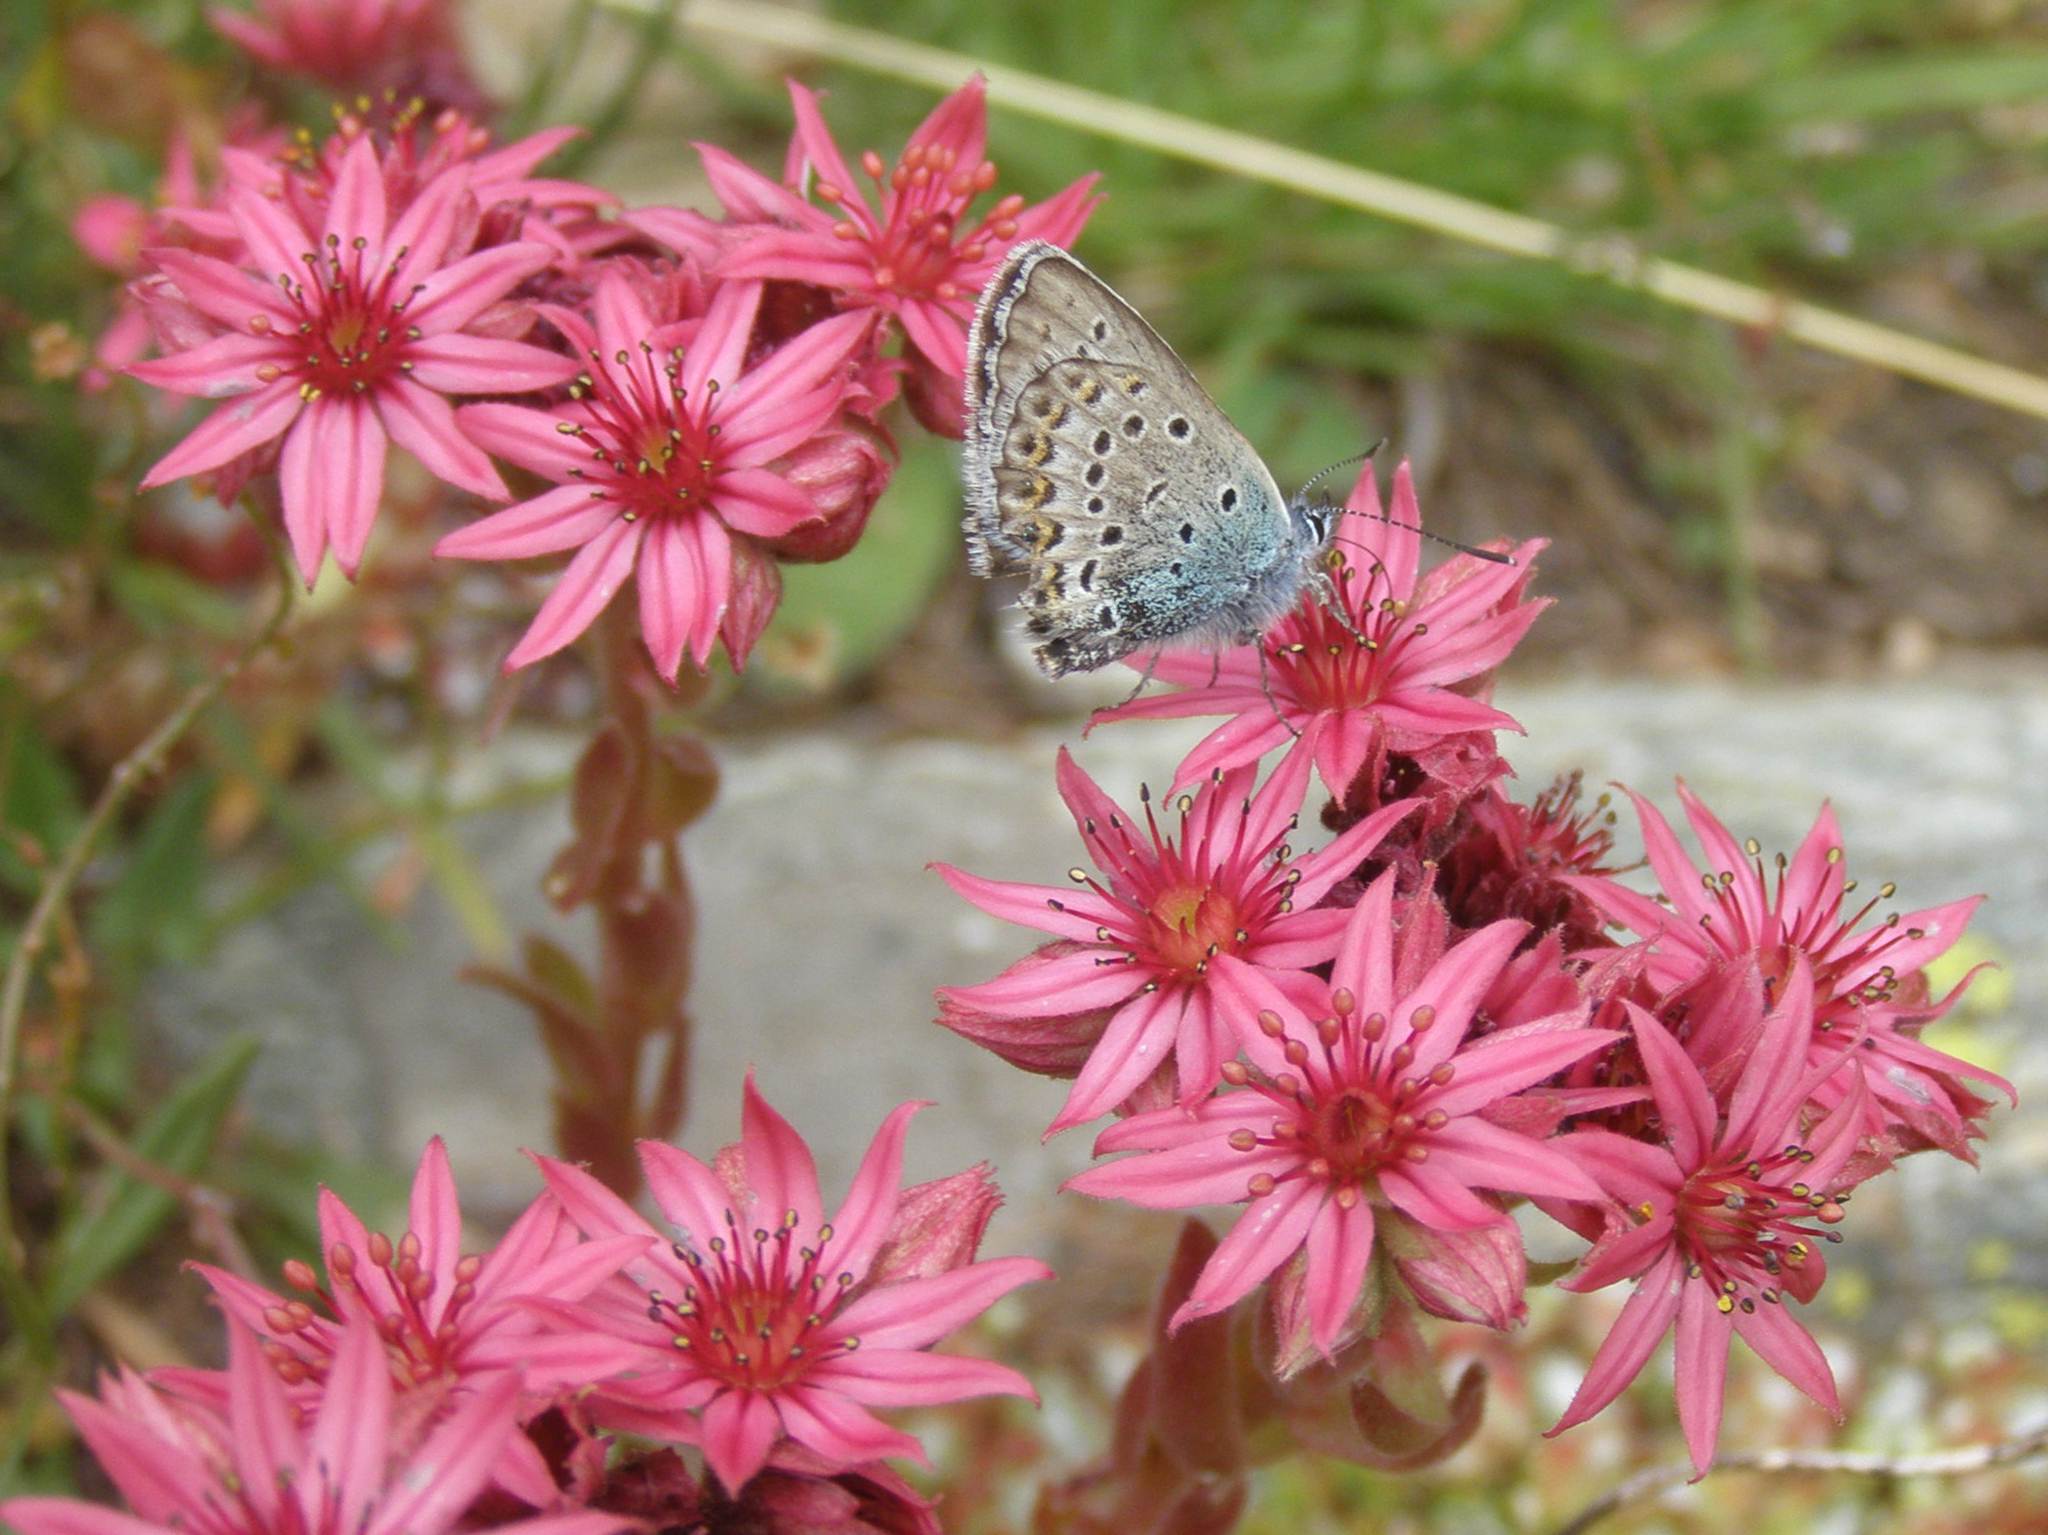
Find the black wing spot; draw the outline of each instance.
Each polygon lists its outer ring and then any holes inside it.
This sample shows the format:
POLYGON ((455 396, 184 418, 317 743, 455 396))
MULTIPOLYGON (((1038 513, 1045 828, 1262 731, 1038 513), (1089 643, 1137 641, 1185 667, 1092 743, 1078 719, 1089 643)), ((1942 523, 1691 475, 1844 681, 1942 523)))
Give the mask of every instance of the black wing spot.
POLYGON ((1050 616, 1041 612, 1033 615, 1026 621, 1025 628, 1027 633, 1034 637, 1046 637, 1052 633, 1054 626, 1050 616))
POLYGON ((1100 463, 1093 463, 1085 470, 1084 479, 1091 488, 1101 486, 1106 476, 1105 466, 1100 463))
POLYGON ((1115 628, 1117 623, 1117 610, 1112 604, 1104 604, 1099 610, 1097 615, 1098 627, 1103 630, 1111 630, 1115 628))
POLYGON ((1227 486, 1222 489, 1219 501, 1222 510, 1226 512, 1234 510, 1239 500, 1237 489, 1227 486))
POLYGON ((1113 446, 1113 439, 1107 429, 1097 433, 1092 445, 1094 453, 1099 456, 1107 454, 1113 446))
POLYGON ((1169 569, 1171 575, 1178 577, 1183 574, 1184 567, 1182 562, 1178 561, 1170 562, 1169 569))
POLYGON ((1094 320, 1091 330, 1094 340, 1099 343, 1107 340, 1109 333, 1109 328, 1105 320, 1099 317, 1094 320))
POLYGON ((1120 544, 1124 536, 1124 530, 1121 526, 1111 525, 1102 529, 1098 541, 1101 546, 1110 547, 1120 544))
POLYGON ((1099 496, 1093 496, 1087 499, 1086 507, 1091 515, 1101 515, 1105 508, 1105 503, 1103 498, 1099 496))
POLYGON ((1191 425, 1185 416, 1175 416, 1168 421, 1168 430, 1171 436, 1178 440, 1184 440, 1190 435, 1191 425))
POLYGON ((1178 529, 1178 535, 1183 544, 1192 544, 1194 540, 1196 531, 1191 523, 1184 522, 1178 529))
POLYGON ((1156 503, 1168 489, 1168 481, 1162 480, 1153 483, 1149 488, 1145 498, 1145 504, 1150 505, 1156 503))
POLYGON ((1083 563, 1078 574, 1078 584, 1083 591, 1092 591, 1092 582, 1099 563, 1094 559, 1089 559, 1083 563))
POLYGON ((1122 424, 1122 430, 1126 436, 1135 440, 1143 435, 1146 425, 1144 416, 1134 413, 1125 418, 1122 424))

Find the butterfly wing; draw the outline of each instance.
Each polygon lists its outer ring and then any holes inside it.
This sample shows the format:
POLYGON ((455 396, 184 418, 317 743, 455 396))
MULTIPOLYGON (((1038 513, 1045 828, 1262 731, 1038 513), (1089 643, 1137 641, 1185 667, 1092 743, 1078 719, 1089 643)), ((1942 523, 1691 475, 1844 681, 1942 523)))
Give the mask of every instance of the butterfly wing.
POLYGON ((1025 602, 1040 664, 1053 675, 1097 667, 1144 645, 1186 638, 1242 638, 1244 601, 1294 552, 1294 534, 1284 499, 1258 456, 1173 351, 1131 307, 1064 250, 1035 241, 1012 252, 981 297, 969 339, 966 533, 973 566, 982 575, 1023 568, 1031 574, 1025 602))

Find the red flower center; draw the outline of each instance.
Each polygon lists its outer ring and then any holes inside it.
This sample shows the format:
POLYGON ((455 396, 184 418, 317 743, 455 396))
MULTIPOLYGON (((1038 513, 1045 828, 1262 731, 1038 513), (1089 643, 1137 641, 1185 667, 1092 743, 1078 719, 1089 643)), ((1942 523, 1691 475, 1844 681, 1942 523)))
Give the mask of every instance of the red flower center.
POLYGON ((571 393, 586 403, 588 423, 561 422, 557 430, 580 438, 590 449, 595 468, 581 472, 596 493, 621 506, 626 519, 693 514, 708 509, 719 466, 718 425, 707 422, 709 399, 720 388, 717 379, 706 384, 706 399, 692 405, 679 379, 680 348, 664 357, 644 342, 638 360, 622 349, 608 362, 592 351, 594 371, 580 376, 571 393))
POLYGON ((958 269, 987 259, 990 240, 1008 241, 1016 237, 1023 198, 1014 194, 999 201, 980 224, 956 242, 959 226, 971 202, 992 187, 998 174, 993 162, 983 160, 972 166, 960 165, 957 150, 943 145, 911 145, 894 168, 887 168, 875 150, 862 155, 862 168, 876 184, 884 215, 879 228, 847 203, 845 190, 827 182, 814 188, 821 201, 842 207, 850 216, 833 226, 836 237, 866 242, 873 257, 875 287, 895 296, 959 300, 973 297, 960 287, 958 269))
POLYGON ((1818 1285, 1818 1265, 1811 1279, 1801 1273, 1812 1253, 1811 1240, 1839 1241, 1840 1234, 1805 1224, 1808 1220, 1829 1228, 1843 1219, 1842 1201, 1848 1197, 1810 1188, 1798 1175, 1813 1155, 1795 1144, 1767 1158, 1704 1168, 1689 1178, 1680 1192, 1674 1214, 1680 1240, 1688 1250, 1693 1276, 1704 1278, 1719 1291, 1718 1306, 1723 1313, 1754 1310, 1758 1301, 1775 1304, 1782 1288, 1805 1300, 1818 1285))
POLYGON ((804 1375, 815 1361, 835 1349, 854 1350, 860 1341, 852 1336, 821 1346, 817 1336, 855 1282, 850 1271, 834 1273, 826 1253, 834 1233, 829 1225, 820 1229, 817 1248, 792 1245, 798 1215, 790 1210, 779 1227, 743 1234, 728 1211, 729 1235, 707 1241, 708 1257, 679 1242, 673 1252, 694 1274, 680 1300, 651 1295, 650 1315, 674 1326, 673 1344, 708 1374, 733 1389, 770 1392, 804 1375))
MULTIPOLYGON (((375 1314, 396 1379, 414 1385, 457 1368, 462 1314, 473 1297, 482 1259, 466 1254, 454 1267, 455 1286, 435 1319, 428 1310, 436 1289, 436 1277, 421 1266, 422 1242, 409 1230, 395 1246, 384 1233, 370 1233, 363 1255, 347 1243, 335 1243, 328 1253, 328 1273, 335 1290, 349 1292, 356 1306, 375 1314), (366 1283, 360 1267, 364 1257, 383 1273, 388 1287, 366 1283)), ((264 1350, 287 1383, 325 1379, 332 1360, 331 1337, 321 1315, 303 1300, 291 1299, 265 1310, 264 1323, 271 1336, 264 1350)), ((282 1266, 287 1287, 315 1297, 332 1320, 340 1321, 346 1314, 307 1263, 291 1259, 282 1266)))
MULTIPOLYGON (((1790 973, 1795 957, 1803 952, 1813 971, 1817 1028, 1824 1033, 1861 1008, 1890 1002, 1902 978, 1881 956, 1901 941, 1917 942, 1926 935, 1920 928, 1901 928, 1897 912, 1860 934, 1856 929, 1879 905, 1896 895, 1896 886, 1888 882, 1854 915, 1843 919, 1841 896, 1803 908, 1787 904, 1787 858, 1775 854, 1776 887, 1773 891, 1757 841, 1749 839, 1744 847, 1752 862, 1748 870, 1701 874, 1703 888, 1720 910, 1704 924, 1713 941, 1731 956, 1754 951, 1767 982, 1777 983, 1790 973), (1739 886, 1746 884, 1765 915, 1755 932, 1743 908, 1739 886)), ((1833 846, 1826 855, 1830 864, 1839 863, 1843 850, 1833 846)), ((1853 893, 1857 885, 1852 880, 1842 886, 1841 895, 1853 893)))
MULTIPOLYGON (((306 348, 292 371, 301 379, 305 397, 364 395, 406 367, 405 352, 418 333, 402 317, 420 284, 401 295, 396 292, 397 269, 406 252, 402 248, 380 272, 365 271, 366 240, 359 236, 345 253, 337 237, 329 236, 325 258, 308 251, 303 258, 311 275, 310 286, 288 273, 279 275, 280 286, 301 317, 297 331, 306 348)), ((279 375, 271 370, 267 382, 279 375)))
MULTIPOLYGON (((1266 1078, 1237 1060, 1223 1067, 1224 1080, 1262 1092, 1281 1110, 1269 1137, 1244 1128, 1233 1132, 1228 1143, 1240 1152, 1284 1144, 1299 1157, 1298 1174, 1330 1185, 1338 1202, 1348 1207, 1369 1193, 1375 1173, 1399 1161, 1422 1162, 1428 1158, 1427 1136, 1449 1122, 1443 1111, 1421 1107, 1422 1095, 1453 1080, 1455 1067, 1447 1062, 1422 1075, 1410 1075, 1415 1053, 1410 1042, 1386 1050, 1387 1019, 1378 1012, 1359 1020, 1351 992, 1340 987, 1331 998, 1334 1015, 1317 1023, 1319 1050, 1286 1036, 1281 1019, 1271 1011, 1259 1014, 1258 1025, 1271 1039, 1284 1039, 1285 1058, 1296 1070, 1266 1078)), ((1248 1192, 1256 1198, 1270 1192, 1278 1180, 1262 1173, 1251 1178, 1248 1192)), ((1418 1032, 1433 1026, 1433 1009, 1422 1007, 1411 1020, 1418 1032)))
POLYGON ((1357 569, 1339 553, 1331 556, 1330 571, 1351 622, 1348 628, 1316 594, 1311 594, 1276 628, 1266 642, 1276 689, 1312 711, 1357 709, 1375 702, 1389 690, 1399 654, 1409 638, 1427 634, 1426 624, 1409 624, 1407 604, 1387 594, 1374 602, 1372 589, 1385 584, 1386 571, 1376 560, 1366 568, 1363 590, 1355 593, 1348 588, 1358 579, 1357 569))
POLYGON ((1195 974, 1218 953, 1234 953, 1249 936, 1241 924, 1239 906, 1230 893, 1210 885, 1175 885, 1154 896, 1146 914, 1148 947, 1160 962, 1178 971, 1195 974))

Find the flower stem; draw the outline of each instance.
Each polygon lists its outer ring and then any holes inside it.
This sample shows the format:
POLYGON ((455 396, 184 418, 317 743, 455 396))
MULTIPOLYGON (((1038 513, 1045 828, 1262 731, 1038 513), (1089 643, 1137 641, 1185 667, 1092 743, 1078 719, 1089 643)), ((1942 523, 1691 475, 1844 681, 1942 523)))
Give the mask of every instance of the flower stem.
MULTIPOLYGON (((1867 1452, 1775 1450, 1715 1460, 1708 1474, 1736 1471, 1776 1474, 1797 1473, 1839 1473, 1887 1478, 1961 1476, 2048 1454, 2048 1423, 2028 1433, 2004 1440, 1918 1455, 1890 1456, 1867 1452)), ((1690 1461, 1650 1468, 1629 1477, 1556 1530, 1553 1535, 1583 1535, 1620 1509, 1696 1478, 1690 1461)))
MULTIPOLYGON (((193 724, 278 637, 294 606, 296 585, 280 539, 264 528, 278 562, 279 594, 271 613, 247 643, 214 674, 193 686, 149 735, 114 766, 91 809, 47 875, 10 954, 0 990, 0 1300, 43 1375, 55 1354, 54 1323, 33 1284, 14 1223, 8 1172, 9 1139, 21 1028, 33 975, 51 932, 103 835, 142 783, 155 772, 193 724)), ((24 1425, 0 1452, 0 1469, 11 1464, 20 1454, 24 1425)))

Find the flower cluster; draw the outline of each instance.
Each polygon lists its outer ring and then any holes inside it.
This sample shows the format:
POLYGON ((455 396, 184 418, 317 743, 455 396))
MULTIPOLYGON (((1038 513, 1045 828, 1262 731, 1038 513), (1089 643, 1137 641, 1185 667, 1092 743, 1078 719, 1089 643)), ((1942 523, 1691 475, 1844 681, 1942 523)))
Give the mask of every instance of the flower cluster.
POLYGON ((790 85, 798 129, 780 182, 700 145, 720 210, 621 207, 603 190, 537 174, 569 129, 495 146, 481 97, 439 68, 453 31, 440 0, 267 0, 258 14, 215 12, 215 23, 265 67, 360 91, 324 140, 288 136, 255 119, 239 125, 209 180, 181 148, 153 209, 111 198, 81 209, 75 232, 95 259, 131 278, 123 311, 100 344, 96 382, 120 368, 164 391, 224 402, 149 470, 144 488, 202 476, 224 502, 250 491, 273 504, 309 586, 329 553, 348 578, 359 572, 379 514, 394 446, 465 500, 509 504, 442 537, 436 552, 456 560, 570 558, 505 665, 519 669, 570 644, 630 581, 647 649, 663 678, 706 666, 718 645, 741 666, 780 601, 779 561, 835 559, 852 548, 890 477, 895 446, 880 413, 899 393, 933 430, 959 435, 966 317, 985 278, 1017 239, 1072 240, 1096 203, 1090 176, 1036 208, 995 192, 978 77, 937 106, 892 168, 865 154, 873 200, 860 191, 807 88, 790 85))
POLYGON ((1679 1413, 1696 1464, 1712 1459, 1732 1336, 1829 1409, 1837 1402, 1826 1360, 1786 1306, 1813 1298, 1852 1187, 1907 1153, 1936 1147, 1967 1159, 2000 1078, 1921 1042, 1918 1032, 1955 1000, 1930 994, 1924 968, 1957 941, 1975 902, 1879 916, 1893 890, 1851 913, 1840 836, 1828 810, 1776 877, 1681 785, 1680 793, 1709 862, 1696 871, 1655 808, 1635 798, 1659 899, 1618 882, 1609 798, 1582 808, 1575 775, 1524 802, 1510 796, 1494 733, 1515 723, 1489 703, 1492 675, 1545 605, 1524 596, 1540 541, 1513 547, 1509 564, 1459 554, 1423 574, 1413 479, 1400 465, 1387 514, 1368 466, 1333 537, 1327 582, 1258 642, 1222 655, 1135 658, 1178 688, 1102 712, 1095 721, 1227 715, 1177 769, 1179 836, 1133 821, 1062 752, 1058 780, 1099 876, 1076 867, 1071 890, 1007 883, 940 868, 953 889, 982 909, 1053 938, 992 981, 940 992, 940 1023, 1027 1069, 1075 1080, 1053 1133, 1116 1111, 1073 1190, 1160 1209, 1242 1205, 1237 1222, 1177 1293, 1170 1329, 1227 1311, 1265 1285, 1262 1349, 1272 1390, 1316 1364, 1397 1397, 1376 1375, 1409 1365, 1415 1312, 1506 1328, 1521 1317, 1528 1266, 1509 1204, 1524 1198, 1592 1243, 1567 1288, 1636 1287, 1559 1429, 1604 1408, 1675 1326, 1679 1413), (1320 851, 1293 846, 1313 767, 1329 794, 1320 851), (1279 762, 1255 789, 1259 761, 1278 748, 1279 762))
POLYGON ((440 1141, 428 1145, 412 1189, 407 1229, 393 1242, 324 1191, 318 1203, 325 1272, 293 1259, 278 1291, 215 1268, 200 1269, 227 1315, 229 1365, 224 1371, 172 1368, 107 1377, 96 1397, 64 1393, 64 1407, 133 1512, 125 1514, 61 1497, 22 1497, 0 1503, 0 1519, 24 1535, 127 1535, 185 1528, 230 1535, 421 1535, 491 1526, 536 1535, 602 1535, 624 1527, 691 1527, 711 1508, 735 1528, 805 1529, 802 1510, 842 1509, 844 1531, 935 1531, 928 1504, 883 1462, 922 1448, 869 1411, 1032 1390, 1003 1365, 927 1351, 1016 1287, 1051 1275, 1030 1258, 974 1259, 998 1197, 983 1167, 906 1189, 900 1186, 903 1146, 915 1102, 889 1115, 830 1221, 807 1145, 747 1082, 741 1141, 707 1165, 666 1144, 642 1142, 644 1166, 667 1224, 652 1226, 583 1170, 539 1157, 547 1188, 489 1251, 464 1253, 458 1196, 440 1141), (676 1446, 698 1447, 709 1476, 691 1472, 676 1446))

